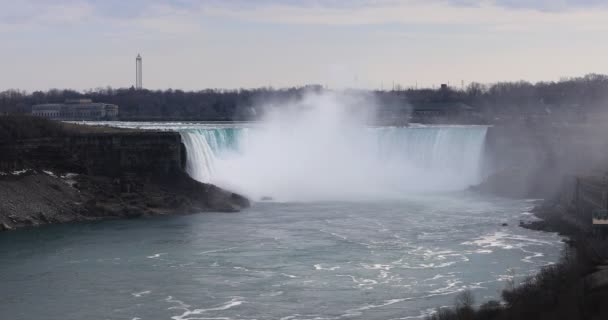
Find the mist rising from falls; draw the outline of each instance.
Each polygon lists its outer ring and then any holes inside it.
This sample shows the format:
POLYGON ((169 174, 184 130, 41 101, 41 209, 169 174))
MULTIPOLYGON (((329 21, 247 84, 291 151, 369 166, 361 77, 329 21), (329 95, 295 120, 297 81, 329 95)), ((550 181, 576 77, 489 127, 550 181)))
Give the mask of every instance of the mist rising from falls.
POLYGON ((386 127, 373 128, 366 125, 373 114, 373 100, 365 96, 334 94, 312 94, 295 103, 271 110, 260 125, 249 128, 230 128, 187 130, 181 132, 188 156, 187 169, 191 176, 200 181, 213 183, 256 199, 268 197, 281 201, 356 200, 400 197, 407 193, 431 192, 459 190, 479 182, 482 152, 486 131, 486 127, 418 127, 414 128, 386 127))

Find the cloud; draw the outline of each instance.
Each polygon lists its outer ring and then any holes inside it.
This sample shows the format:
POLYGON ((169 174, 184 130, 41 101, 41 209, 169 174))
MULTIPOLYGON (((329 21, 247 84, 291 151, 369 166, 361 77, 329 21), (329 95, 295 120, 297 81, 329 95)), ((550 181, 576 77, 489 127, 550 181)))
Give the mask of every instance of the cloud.
POLYGON ((184 31, 188 28, 194 28, 207 18, 224 18, 255 22, 263 22, 285 24, 361 25, 380 24, 431 24, 442 23, 463 25, 478 24, 498 24, 523 23, 535 20, 540 22, 561 19, 571 20, 573 16, 591 17, 592 22, 596 20, 597 8, 604 15, 608 5, 606 0, 353 0, 349 1, 335 0, 179 0, 106 0, 102 1, 86 0, 32 0, 14 1, 0 0, 0 4, 3 9, 0 13, 0 25, 40 26, 85 24, 95 21, 102 21, 126 23, 132 26, 139 24, 143 27, 153 27, 161 31, 184 31))
POLYGON ((543 12, 554 12, 579 10, 602 7, 608 7, 608 3, 604 0, 444 0, 445 3, 457 6, 476 6, 489 5, 511 9, 522 9, 535 10, 543 12))
POLYGON ((67 25, 86 22, 88 18, 94 15, 95 10, 93 5, 84 1, 60 1, 56 0, 42 1, 31 0, 17 1, 0 1, 0 6, 2 9, 0 12, 0 25, 6 25, 10 24, 17 25, 67 25))
POLYGON ((459 7, 466 6, 479 7, 488 6, 501 7, 509 9, 529 9, 541 11, 564 11, 602 7, 608 7, 607 0, 351 0, 347 1, 341 0, 258 0, 254 1, 248 0, 205 0, 201 1, 191 0, 184 0, 176 1, 164 1, 177 6, 193 7, 202 6, 216 6, 220 5, 236 9, 246 9, 259 8, 271 6, 279 6, 297 8, 313 8, 344 9, 386 7, 407 5, 426 4, 431 4, 435 3, 459 7))
POLYGON ((84 0, 36 0, 10 1, 0 0, 0 5, 3 9, 0 13, 0 32, 18 33, 35 30, 42 31, 48 31, 60 28, 73 29, 77 27, 87 31, 91 34, 121 35, 145 34, 150 31, 160 34, 191 33, 200 30, 200 12, 178 1, 149 1, 135 0, 131 1, 113 0, 98 1, 84 0))
POLYGON ((103 1, 83 0, 30 0, 16 1, 0 0, 0 32, 5 34, 36 30, 41 32, 64 28, 86 30, 89 34, 117 38, 134 38, 138 39, 180 35, 201 38, 206 33, 213 33, 218 24, 238 28, 275 25, 333 27, 364 27, 369 32, 371 27, 384 27, 383 34, 394 32, 423 37, 430 34, 446 36, 440 32, 447 32, 449 36, 477 36, 487 33, 549 32, 553 30, 580 31, 608 31, 608 25, 604 21, 608 13, 605 1, 591 0, 368 0, 341 1, 337 0, 163 0, 107 0, 103 1))
MULTIPOLYGON (((599 30, 608 28, 605 22, 607 10, 580 10, 570 11, 526 10, 513 10, 525 8, 516 6, 519 2, 515 0, 442 0, 426 1, 418 0, 400 1, 382 0, 370 1, 358 1, 354 4, 329 6, 327 1, 317 1, 307 5, 294 5, 289 1, 265 1, 261 4, 244 8, 234 8, 233 5, 238 1, 228 1, 228 5, 209 3, 199 8, 202 15, 246 21, 299 25, 351 26, 387 25, 392 24, 408 26, 416 25, 437 26, 476 26, 483 28, 478 31, 517 30, 528 31, 540 28, 568 27, 575 29, 585 28, 599 30)), ((567 6, 567 1, 561 0, 567 6)), ((589 6, 592 0, 587 0, 589 6)), ((543 1, 537 1, 538 6, 543 1)))
POLYGON ((578 9, 584 9, 600 7, 607 7, 608 5, 605 0, 531 0, 495 0, 496 5, 503 6, 508 8, 527 9, 534 9, 544 11, 564 11, 578 9))

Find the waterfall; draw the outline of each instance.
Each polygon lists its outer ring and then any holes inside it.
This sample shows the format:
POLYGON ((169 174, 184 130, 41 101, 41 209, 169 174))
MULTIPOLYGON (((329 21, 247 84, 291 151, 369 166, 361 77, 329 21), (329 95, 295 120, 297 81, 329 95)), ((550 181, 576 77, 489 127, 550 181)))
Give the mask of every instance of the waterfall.
POLYGON ((181 129, 180 133, 187 150, 187 171, 195 179, 220 185, 254 198, 267 197, 288 201, 359 199, 373 197, 391 197, 406 193, 451 191, 464 189, 480 181, 482 156, 487 128, 482 126, 422 126, 418 127, 385 127, 338 131, 314 130, 303 131, 281 128, 281 132, 259 128, 235 128, 181 129))
POLYGON ((241 138, 247 132, 247 128, 223 128, 219 129, 197 129, 181 130, 180 134, 187 151, 186 169, 190 176, 195 179, 202 182, 213 182, 213 177, 215 164, 218 160, 218 155, 226 154, 234 152, 238 152, 240 144, 246 140, 241 138))

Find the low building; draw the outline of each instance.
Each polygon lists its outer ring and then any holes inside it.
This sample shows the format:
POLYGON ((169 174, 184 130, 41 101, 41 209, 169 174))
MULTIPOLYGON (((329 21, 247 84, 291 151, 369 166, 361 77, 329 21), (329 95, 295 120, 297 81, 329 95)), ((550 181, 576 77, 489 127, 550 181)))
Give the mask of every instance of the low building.
POLYGON ((62 103, 55 103, 39 104, 32 106, 32 115, 57 120, 113 120, 117 118, 119 109, 117 105, 97 102, 94 102, 90 99, 69 99, 62 103))
POLYGON ((466 120, 471 122, 473 115, 473 108, 466 104, 459 102, 428 102, 426 103, 418 103, 414 108, 412 112, 410 122, 419 123, 429 123, 452 122, 456 122, 466 120))

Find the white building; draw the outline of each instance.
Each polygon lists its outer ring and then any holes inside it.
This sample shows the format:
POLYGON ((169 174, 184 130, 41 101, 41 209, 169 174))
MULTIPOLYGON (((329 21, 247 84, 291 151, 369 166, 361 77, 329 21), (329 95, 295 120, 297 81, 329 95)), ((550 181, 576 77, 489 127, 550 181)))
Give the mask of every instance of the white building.
POLYGON ((96 103, 89 99, 69 99, 62 103, 54 103, 40 104, 32 106, 32 115, 57 120, 114 120, 118 115, 118 106, 113 104, 101 103, 96 103))

